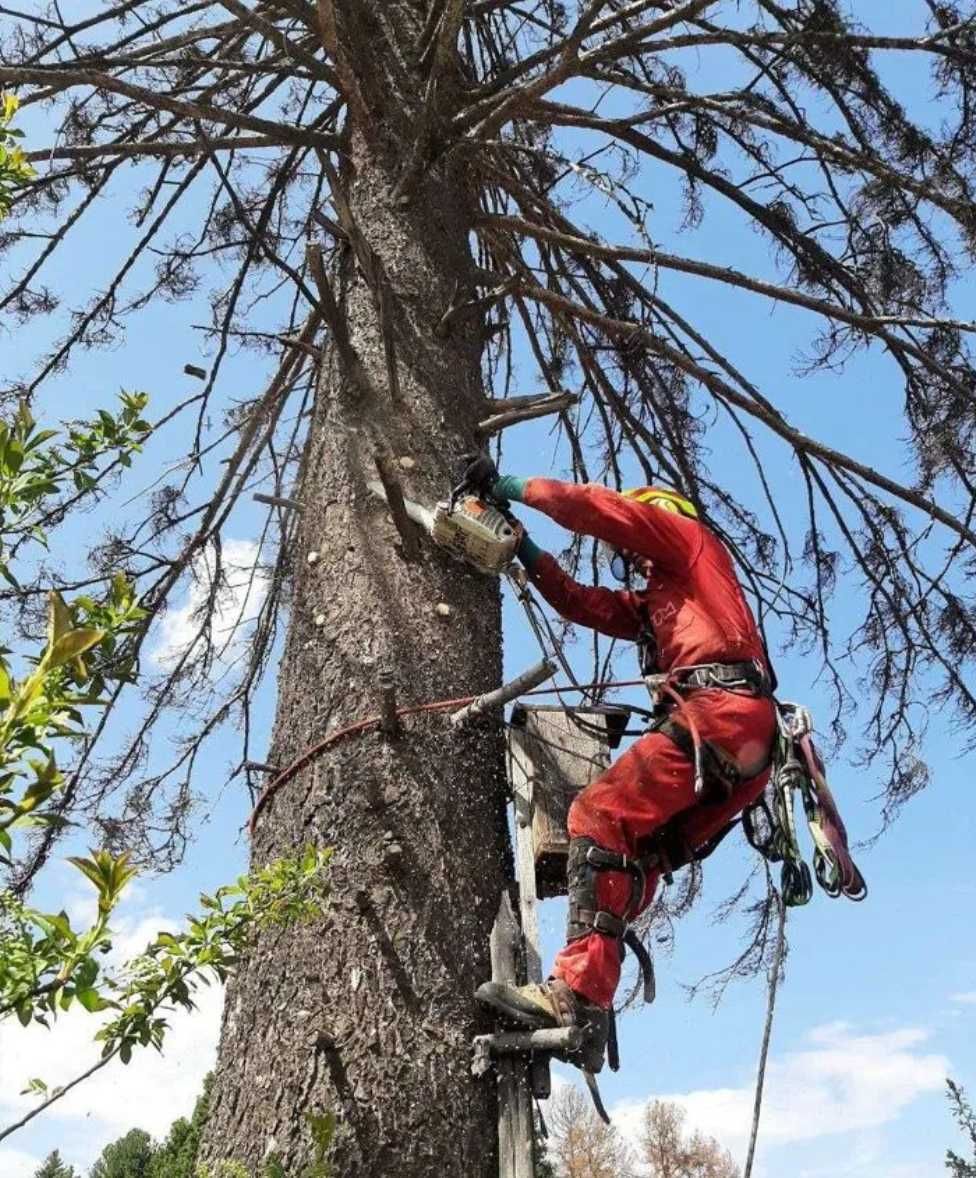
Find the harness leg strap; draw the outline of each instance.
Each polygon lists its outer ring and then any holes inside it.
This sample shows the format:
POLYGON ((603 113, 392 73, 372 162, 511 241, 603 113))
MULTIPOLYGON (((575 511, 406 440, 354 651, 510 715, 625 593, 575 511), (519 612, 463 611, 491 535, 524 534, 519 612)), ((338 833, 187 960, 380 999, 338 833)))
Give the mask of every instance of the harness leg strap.
MULTIPOLYGON (((618 940, 622 957, 625 945, 635 953, 641 970, 645 1000, 651 1002, 655 995, 653 965, 649 954, 628 924, 629 917, 638 911, 646 886, 646 870, 649 863, 604 848, 587 838, 571 839, 567 870, 569 901, 567 941, 576 940, 595 932, 618 940), (598 908, 596 896, 596 874, 601 871, 615 871, 630 874, 632 881, 630 900, 622 917, 598 908)), ((656 866, 658 859, 656 855, 651 857, 656 866)))

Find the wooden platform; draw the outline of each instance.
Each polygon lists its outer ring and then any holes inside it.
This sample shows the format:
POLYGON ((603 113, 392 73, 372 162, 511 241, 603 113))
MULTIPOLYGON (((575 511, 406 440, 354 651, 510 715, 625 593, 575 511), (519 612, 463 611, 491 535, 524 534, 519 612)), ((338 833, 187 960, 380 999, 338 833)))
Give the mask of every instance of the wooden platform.
MULTIPOLYGON (((513 711, 508 741, 509 779, 516 801, 517 826, 531 831, 530 845, 535 877, 535 892, 539 900, 566 893, 565 866, 569 842, 566 826, 568 810, 574 796, 609 768, 611 750, 617 746, 628 719, 627 711, 615 707, 587 708, 568 714, 563 708, 550 705, 517 705, 513 711)), ((522 868, 528 868, 528 855, 519 858, 521 887, 526 888, 522 868)))

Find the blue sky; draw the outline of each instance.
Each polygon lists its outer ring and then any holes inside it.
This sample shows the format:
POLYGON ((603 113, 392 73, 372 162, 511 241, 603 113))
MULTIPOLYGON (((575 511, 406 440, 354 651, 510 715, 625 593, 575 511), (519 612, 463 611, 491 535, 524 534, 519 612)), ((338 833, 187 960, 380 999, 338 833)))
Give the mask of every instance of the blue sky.
MULTIPOLYGON (((780 991, 758 1173, 765 1178, 936 1178, 946 1146, 956 1142, 942 1091, 946 1074, 976 1089, 976 954, 971 931, 976 884, 968 871, 976 829, 968 763, 948 717, 933 716, 927 753, 934 780, 875 845, 858 853, 872 893, 862 906, 829 900, 818 892, 810 906, 791 915, 786 981, 780 991)), ((629 1013, 621 1023, 623 1071, 602 1084, 620 1126, 632 1129, 640 1102, 657 1095, 682 1100, 694 1122, 742 1155, 765 998, 763 981, 735 985, 715 1010, 703 998, 688 1004, 682 987, 730 961, 743 931, 741 924, 715 925, 714 906, 738 885, 752 854, 736 835, 707 865, 705 897, 681 926, 674 953, 658 960, 659 998, 652 1008, 629 1013)), ((777 401, 795 424, 884 469, 911 470, 901 438, 901 389, 894 370, 878 355, 858 356, 842 373, 800 379, 793 373, 815 323, 804 313, 673 274, 663 274, 660 290, 777 401)), ((48 1117, 0 1146, 0 1178, 26 1178, 50 1148, 86 1167, 105 1143, 137 1124, 159 1135, 174 1116, 189 1111, 213 1055, 220 996, 211 991, 193 1023, 178 1022, 164 1060, 148 1055, 99 1077, 48 1117)), ((82 354, 44 393, 43 404, 52 416, 74 416, 108 403, 118 387, 147 389, 157 416, 194 386, 181 372, 186 361, 207 364, 192 324, 204 320, 199 306, 156 303, 110 352, 82 354)), ((133 950, 194 906, 199 889, 215 887, 244 866, 247 851, 239 831, 247 811, 238 785, 216 796, 233 751, 230 738, 211 747, 204 764, 215 794, 199 805, 197 840, 183 869, 167 878, 141 880, 121 918, 121 940, 133 950)), ((0 1125, 26 1105, 16 1092, 31 1075, 56 1084, 84 1068, 91 1021, 68 1018, 52 1033, 6 1025, 0 1031, 0 1125)), ((701 229, 676 237, 677 195, 655 171, 642 180, 654 205, 651 236, 679 251, 773 276, 764 241, 712 200, 701 229)), ((99 234, 82 239, 57 265, 58 276, 77 296, 97 288, 116 243, 120 206, 106 199, 97 207, 99 234)), ((853 839, 867 839, 879 829, 878 781, 847 761, 857 747, 855 724, 850 744, 831 766, 831 776, 853 839)), ((563 473, 569 464, 542 421, 507 433, 504 470, 522 475, 563 473)), ((783 697, 807 701, 822 718, 830 711, 814 662, 782 649, 777 656, 783 697)), ((123 487, 122 501, 153 482, 160 469, 186 455, 186 440, 173 428, 155 441, 123 487)), ((0 379, 24 371, 44 343, 40 327, 17 331, 0 323, 0 379)), ((787 518, 801 527, 802 503, 789 461, 776 446, 763 447, 787 518)), ((512 675, 536 660, 535 647, 511 601, 506 616, 506 668, 512 675)), ((251 356, 232 359, 219 391, 228 400, 258 393, 262 381, 251 356)), ((84 898, 67 868, 54 867, 39 898, 81 912, 84 898)), ((710 438, 712 471, 731 483, 742 467, 720 426, 710 438)), ((59 543, 68 566, 108 515, 74 521, 59 543)), ((230 532, 244 560, 256 535, 258 515, 246 506, 234 517, 230 532)), ((589 225, 612 238, 621 228, 615 213, 591 198, 582 214, 589 225)), ((564 905, 552 901, 543 917, 548 959, 560 944, 564 905)), ((903 96, 923 95, 918 74, 902 58, 889 66, 903 96)), ((562 533, 528 511, 524 518, 539 542, 559 549, 562 533)), ((831 607, 838 624, 854 616, 857 588, 846 583, 831 607)), ((181 635, 178 611, 150 646, 158 652, 181 635)), ((521 392, 536 387, 530 365, 520 356, 521 392)), ((269 724, 271 695, 266 693, 260 721, 269 724)), ((958 291, 962 311, 972 290, 967 283, 958 291)), ((588 648, 582 636, 576 647, 585 662, 588 648)), ((849 684, 856 693, 858 668, 852 666, 849 684)))

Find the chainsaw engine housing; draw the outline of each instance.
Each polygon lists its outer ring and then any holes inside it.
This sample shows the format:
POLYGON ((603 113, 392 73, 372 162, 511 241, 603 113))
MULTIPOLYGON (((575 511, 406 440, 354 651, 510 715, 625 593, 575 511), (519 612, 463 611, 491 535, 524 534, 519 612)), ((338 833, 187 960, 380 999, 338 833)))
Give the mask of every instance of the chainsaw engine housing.
POLYGON ((439 502, 435 507, 431 532, 433 540, 459 558, 485 573, 501 573, 513 559, 521 536, 520 529, 510 523, 500 511, 472 495, 459 499, 452 509, 448 501, 439 502))

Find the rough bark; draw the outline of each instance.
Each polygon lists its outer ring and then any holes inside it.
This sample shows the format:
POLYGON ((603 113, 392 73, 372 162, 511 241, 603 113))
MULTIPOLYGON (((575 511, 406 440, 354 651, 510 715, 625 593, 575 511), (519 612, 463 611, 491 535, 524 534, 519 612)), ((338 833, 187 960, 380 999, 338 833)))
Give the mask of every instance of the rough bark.
MULTIPOLYGON (((506 870, 502 729, 488 718, 455 732, 443 717, 410 719, 396 741, 371 732, 331 749, 278 793, 258 822, 253 853, 257 863, 313 842, 335 847, 333 904, 321 926, 264 936, 228 992, 205 1156, 256 1164, 271 1151, 296 1171, 310 1156, 309 1112, 334 1110, 340 1123, 333 1161, 337 1175, 486 1176, 496 1172, 494 1086, 470 1076, 470 1042, 476 1029, 473 990, 489 973, 488 936, 506 870)), ((394 133, 385 140, 374 130, 368 138, 356 131, 340 182, 356 223, 388 282, 401 400, 393 401, 377 305, 378 268, 365 280, 362 249, 349 248, 336 289, 347 310, 349 339, 326 354, 306 459, 290 625, 280 676, 277 718, 269 762, 284 766, 317 738, 377 711, 377 668, 393 671, 401 705, 482 692, 500 682, 500 611, 497 584, 423 545, 419 561, 406 561, 385 509, 367 493, 377 446, 416 463, 403 477, 408 495, 429 502, 444 496, 455 459, 471 445, 481 400, 481 326, 476 316, 457 324, 445 340, 434 331, 459 282, 466 286, 473 263, 468 243, 473 211, 461 170, 439 169, 404 208, 394 194, 404 155, 394 133), (349 344, 358 353, 366 380, 350 380, 349 344), (435 610, 442 601, 452 609, 447 619, 435 610)))

